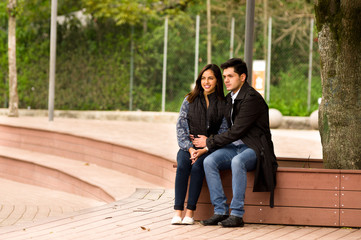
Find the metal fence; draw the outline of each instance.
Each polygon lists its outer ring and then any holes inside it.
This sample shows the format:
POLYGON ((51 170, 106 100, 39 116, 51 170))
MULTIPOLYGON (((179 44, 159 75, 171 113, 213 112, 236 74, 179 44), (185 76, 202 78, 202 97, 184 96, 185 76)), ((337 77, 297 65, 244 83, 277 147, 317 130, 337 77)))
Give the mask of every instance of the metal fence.
MULTIPOLYGON (((162 23, 163 27, 154 29, 164 32, 162 39, 147 39, 147 43, 134 43, 138 44, 147 44, 147 52, 136 53, 131 62, 135 64, 131 68, 131 87, 130 96, 131 102, 129 110, 176 111, 179 107, 184 95, 188 92, 199 71, 207 62, 207 28, 205 16, 195 16, 187 26, 166 20, 162 23), (139 107, 141 103, 135 99, 134 95, 142 91, 142 83, 140 79, 145 74, 151 76, 148 81, 154 81, 155 86, 145 88, 151 91, 158 104, 153 105, 146 109, 139 107), (155 72, 150 73, 146 71, 146 66, 136 67, 142 63, 141 59, 143 55, 154 56, 152 64, 155 68, 155 72)), ((293 83, 284 83, 288 81, 301 81, 301 85, 306 86, 306 93, 302 95, 305 99, 301 102, 306 105, 309 110, 311 102, 311 82, 313 77, 319 77, 320 72, 317 39, 313 37, 314 28, 312 19, 307 18, 299 19, 298 26, 299 30, 288 34, 283 30, 281 21, 276 17, 268 19, 268 34, 266 39, 260 34, 263 23, 256 21, 255 37, 254 60, 265 60, 265 97, 268 102, 279 101, 273 97, 273 86, 281 85, 287 87, 297 86, 293 83)), ((212 58, 211 62, 219 65, 231 57, 239 57, 243 58, 245 33, 244 35, 245 25, 243 18, 217 17, 212 24, 212 58)), ((158 34, 150 32, 148 36, 154 36, 158 34)), ((291 91, 298 91, 301 89, 288 89, 291 91)))
MULTIPOLYGON (((137 111, 178 111, 185 95, 190 91, 198 72, 207 62, 207 29, 206 14, 183 19, 152 20, 131 30, 127 29, 124 33, 131 32, 129 42, 127 34, 123 36, 122 41, 117 42, 113 52, 105 52, 99 61, 86 62, 79 66, 88 64, 87 68, 100 68, 72 76, 74 67, 70 66, 70 70, 65 68, 61 61, 72 58, 70 54, 78 54, 83 52, 72 49, 59 50, 58 56, 61 60, 56 62, 63 65, 62 71, 57 71, 57 79, 64 78, 66 86, 61 89, 62 96, 77 95, 58 105, 55 98, 55 109, 74 109, 68 103, 79 99, 80 105, 89 110, 113 109, 137 111), (110 93, 105 89, 101 94, 85 93, 80 96, 76 94, 74 90, 82 86, 83 91, 94 91, 106 85, 107 89, 117 88, 111 96, 105 96, 101 99, 106 107, 97 109, 97 105, 87 104, 86 101, 99 102, 103 93, 110 93), (98 64, 112 64, 115 65, 106 69, 98 64), (94 74, 99 74, 98 79, 94 81, 94 74), (87 87, 91 82, 95 87, 91 88, 87 87), (115 102, 114 96, 121 98, 115 102), (112 74, 103 74, 110 70, 112 74), (82 83, 80 78, 85 78, 82 83)), ((292 107, 306 110, 317 108, 317 100, 320 96, 320 70, 317 37, 312 36, 313 29, 310 18, 298 18, 296 22, 288 23, 274 15, 267 23, 258 18, 255 19, 253 59, 266 61, 264 78, 265 86, 265 98, 271 107, 276 107, 288 114, 292 114, 287 108, 292 107), (268 34, 265 34, 264 28, 268 29, 268 34), (291 26, 288 30, 285 26, 291 26)), ((210 62, 219 65, 231 57, 244 57, 245 31, 245 16, 239 15, 234 17, 226 15, 218 15, 212 17, 211 39, 212 53, 210 62)), ((22 91, 26 90, 36 84, 37 89, 46 89, 48 79, 41 79, 47 74, 22 76, 19 72, 20 78, 33 77, 27 86, 22 86, 22 91)), ((40 67, 36 68, 36 73, 44 73, 48 72, 48 66, 39 63, 40 67)), ((40 100, 33 98, 28 106, 32 108, 31 103, 40 100)), ((37 95, 47 95, 43 91, 37 95)), ((5 95, 4 106, 8 102, 5 95)), ((48 61, 44 55, 43 63, 48 61)), ((60 95, 57 88, 56 96, 60 95)), ((23 100, 23 106, 28 103, 23 100)))

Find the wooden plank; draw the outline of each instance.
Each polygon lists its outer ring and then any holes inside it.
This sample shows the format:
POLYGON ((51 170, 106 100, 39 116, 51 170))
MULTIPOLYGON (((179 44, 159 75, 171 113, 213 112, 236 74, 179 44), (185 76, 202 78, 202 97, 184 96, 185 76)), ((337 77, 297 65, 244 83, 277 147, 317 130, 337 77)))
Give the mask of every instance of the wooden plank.
POLYGON ((340 195, 341 197, 340 202, 340 206, 342 209, 345 208, 361 209, 361 191, 341 191, 340 195))
MULTIPOLYGON (((358 230, 354 229, 348 229, 340 228, 336 231, 332 232, 318 239, 321 240, 332 240, 343 239, 341 238, 345 237, 350 240, 352 238, 348 238, 349 235, 358 230)), ((359 237, 361 237, 360 235, 359 237)))
POLYGON ((327 235, 333 234, 332 233, 337 231, 337 228, 327 228, 323 227, 325 228, 320 228, 315 231, 312 232, 308 234, 297 239, 298 240, 306 240, 315 239, 319 239, 327 235))
MULTIPOLYGON (((244 234, 241 239, 270 239, 266 236, 269 235, 273 236, 273 233, 278 231, 279 230, 284 228, 284 226, 276 225, 266 225, 266 226, 255 230, 244 234)), ((234 234, 234 238, 228 238, 231 239, 239 239, 239 236, 235 235, 234 234)), ((209 237, 208 239, 210 239, 209 237)))
MULTIPOLYGON (((286 188, 309 189, 315 189, 336 190, 340 188, 340 170, 320 169, 296 168, 285 168, 279 167, 277 174, 277 188, 286 188)), ((221 171, 222 183, 224 187, 231 187, 232 178, 232 174, 230 170, 221 171)), ((253 187, 254 177, 254 171, 252 171, 247 173, 247 187, 253 187)))
MULTIPOLYGON (((285 206, 308 207, 320 207, 337 208, 340 206, 339 197, 339 191, 335 190, 323 190, 301 189, 284 189, 276 188, 275 193, 275 198, 274 198, 276 206, 285 206)), ((270 192, 253 192, 253 188, 246 188, 245 204, 254 205, 262 205, 269 206, 270 192)), ((198 203, 210 203, 209 191, 207 187, 206 183, 204 183, 199 199, 198 203)), ((224 191, 226 195, 228 204, 232 199, 232 187, 224 187, 224 191)))
POLYGON ((342 170, 341 175, 341 190, 352 190, 361 191, 361 183, 360 185, 361 179, 361 171, 359 170, 342 170))
MULTIPOLYGON (((295 226, 296 230, 278 238, 276 239, 279 240, 286 240, 299 239, 299 238, 311 233, 319 229, 315 227, 296 227, 295 226)), ((289 225, 288 228, 290 227, 289 225)))
MULTIPOLYGON (((283 188, 306 189, 315 189, 334 190, 338 190, 340 187, 340 175, 337 171, 323 172, 325 171, 316 172, 310 169, 306 169, 298 171, 291 171, 291 169, 281 169, 282 171, 277 171, 277 188, 283 188)), ((320 170, 322 169, 317 169, 320 170)))
POLYGON ((279 167, 284 167, 303 168, 323 168, 323 159, 313 158, 303 158, 283 157, 277 157, 277 162, 279 167))
POLYGON ((281 161, 283 162, 278 161, 279 167, 296 168, 323 168, 323 162, 312 162, 294 161, 281 161))
MULTIPOLYGON (((271 208, 267 206, 262 207, 258 206, 252 206, 246 205, 244 219, 246 223, 259 223, 274 224, 297 225, 322 226, 339 226, 339 209, 323 208, 313 208, 291 207, 277 207, 271 208)), ((197 209, 194 216, 195 220, 202 220, 210 218, 213 214, 213 208, 212 204, 198 204, 197 209)))
POLYGON ((210 203, 199 203, 198 202, 196 211, 194 213, 194 219, 197 220, 202 220, 210 218, 213 214, 214 212, 214 208, 212 204, 210 203))
MULTIPOLYGON (((334 208, 338 208, 340 204, 339 203, 339 191, 321 190, 313 190, 305 189, 307 190, 299 189, 276 189, 274 199, 275 206, 302 207, 311 207, 334 208)), ((253 192, 251 188, 247 188, 245 200, 245 205, 269 205, 270 193, 266 192, 253 192)))
POLYGON ((296 225, 319 226, 339 226, 339 209, 319 208, 311 208, 289 207, 274 207, 274 208, 255 206, 245 206, 245 212, 244 219, 246 223, 258 223, 275 224, 296 225))
MULTIPOLYGON (((341 209, 340 212, 340 226, 345 227, 361 227, 361 209, 341 209)), ((359 201, 361 200, 359 199, 358 199, 359 201)), ((361 234, 360 237, 361 239, 361 234)))

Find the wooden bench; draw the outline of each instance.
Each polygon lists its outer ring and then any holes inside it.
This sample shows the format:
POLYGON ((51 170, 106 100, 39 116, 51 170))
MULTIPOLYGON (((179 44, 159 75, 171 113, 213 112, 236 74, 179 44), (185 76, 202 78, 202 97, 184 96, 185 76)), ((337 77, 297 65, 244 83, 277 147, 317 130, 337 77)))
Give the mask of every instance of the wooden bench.
MULTIPOLYGON (((254 171, 247 174, 247 185, 245 203, 245 212, 244 219, 246 223, 256 223, 317 226, 352 227, 361 227, 361 184, 361 170, 341 170, 335 169, 282 167, 283 163, 287 161, 287 165, 291 165, 292 161, 296 161, 296 165, 305 161, 301 159, 292 159, 280 158, 280 166, 277 173, 277 186, 275 190, 274 203, 274 208, 269 207, 270 192, 253 192, 254 171)), ((195 214, 195 220, 207 219, 213 215, 213 205, 210 203, 209 192, 205 179, 202 190, 197 206, 195 214)), ((221 171, 221 176, 224 189, 228 202, 232 200, 231 170, 221 171)), ((322 160, 313 159, 310 163, 312 165, 322 164, 322 160)))

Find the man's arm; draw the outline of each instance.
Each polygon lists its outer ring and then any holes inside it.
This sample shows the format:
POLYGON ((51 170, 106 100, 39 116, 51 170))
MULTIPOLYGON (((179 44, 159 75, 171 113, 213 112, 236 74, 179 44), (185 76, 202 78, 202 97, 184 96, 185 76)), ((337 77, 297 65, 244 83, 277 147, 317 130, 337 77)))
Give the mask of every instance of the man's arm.
POLYGON ((259 117, 263 107, 262 99, 258 95, 252 94, 247 94, 244 100, 241 104, 239 111, 235 114, 237 114, 234 119, 234 123, 229 129, 229 130, 223 133, 209 137, 206 141, 206 146, 210 149, 216 149, 238 140, 242 138, 242 137, 253 124, 255 124, 259 117))

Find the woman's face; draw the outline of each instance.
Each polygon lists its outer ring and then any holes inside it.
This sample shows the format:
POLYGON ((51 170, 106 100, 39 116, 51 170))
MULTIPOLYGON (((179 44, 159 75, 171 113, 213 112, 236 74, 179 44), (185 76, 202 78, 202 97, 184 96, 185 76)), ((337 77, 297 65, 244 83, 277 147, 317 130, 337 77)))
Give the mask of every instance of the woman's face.
POLYGON ((212 70, 208 69, 202 74, 201 81, 201 85, 204 91, 204 94, 208 95, 214 92, 216 88, 217 80, 212 70))

